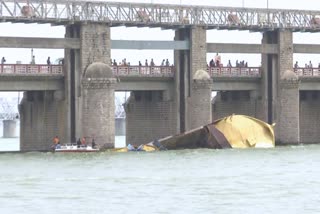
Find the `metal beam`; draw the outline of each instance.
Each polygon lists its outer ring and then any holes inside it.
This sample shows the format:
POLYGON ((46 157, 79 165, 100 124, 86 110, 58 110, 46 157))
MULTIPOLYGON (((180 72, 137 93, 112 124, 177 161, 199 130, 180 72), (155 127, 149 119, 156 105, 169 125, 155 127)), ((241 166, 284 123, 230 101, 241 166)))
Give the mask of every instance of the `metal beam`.
POLYGON ((137 49, 141 50, 144 49, 163 50, 188 50, 189 48, 189 41, 150 41, 124 40, 112 40, 111 43, 111 49, 137 49))
POLYGON ((76 38, 50 38, 20 37, 0 37, 0 48, 34 48, 55 49, 80 49, 80 40, 76 38))
POLYGON ((294 44, 293 47, 293 52, 296 53, 304 53, 315 54, 319 54, 320 52, 320 45, 318 44, 294 44))
POLYGON ((312 10, 289 10, 285 9, 255 8, 219 7, 208 6, 202 5, 183 5, 117 2, 104 1, 64 0, 0 0, 0 20, 7 22, 46 23, 64 24, 77 23, 81 22, 86 23, 94 22, 99 23, 105 23, 111 26, 119 26, 119 25, 147 27, 181 28, 193 26, 201 26, 209 29, 214 28, 220 29, 262 31, 280 29, 285 29, 293 31, 309 32, 319 32, 320 28, 319 17, 320 11, 312 10))
POLYGON ((278 52, 278 46, 275 44, 262 44, 264 45, 258 44, 244 44, 226 43, 207 43, 207 53, 255 53, 262 54, 260 53, 269 54, 277 54, 278 52))
MULTIPOLYGON (((80 49, 80 39, 76 38, 48 38, 26 37, 0 37, 0 48, 32 48, 55 49, 80 49)), ((111 49, 127 49, 150 50, 188 50, 190 45, 189 44, 190 42, 186 40, 184 41, 170 41, 130 40, 111 40, 111 49)), ((227 43, 207 43, 207 53, 239 53, 274 54, 278 54, 278 48, 277 44, 249 44, 227 43)), ((299 53, 320 54, 320 44, 293 44, 293 53, 299 53)))

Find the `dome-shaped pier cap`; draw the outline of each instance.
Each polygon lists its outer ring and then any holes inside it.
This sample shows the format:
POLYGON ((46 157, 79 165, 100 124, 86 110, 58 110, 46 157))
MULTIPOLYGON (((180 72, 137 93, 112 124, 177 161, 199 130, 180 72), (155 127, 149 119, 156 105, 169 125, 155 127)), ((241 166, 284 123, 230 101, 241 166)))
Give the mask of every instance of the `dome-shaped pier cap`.
POLYGON ((108 65, 104 63, 100 62, 94 62, 87 67, 85 75, 86 78, 112 78, 113 76, 112 68, 108 65))
POLYGON ((194 75, 193 79, 196 80, 209 80, 210 78, 210 76, 207 71, 201 70, 197 70, 194 75))
POLYGON ((291 70, 286 70, 283 74, 281 78, 282 80, 293 81, 297 81, 299 79, 298 75, 291 70))

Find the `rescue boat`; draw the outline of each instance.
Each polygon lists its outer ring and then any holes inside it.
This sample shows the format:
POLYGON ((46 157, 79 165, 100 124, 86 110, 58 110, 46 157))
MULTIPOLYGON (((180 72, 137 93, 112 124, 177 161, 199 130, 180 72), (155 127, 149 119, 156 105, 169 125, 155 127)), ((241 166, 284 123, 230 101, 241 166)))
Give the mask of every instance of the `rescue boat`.
POLYGON ((68 144, 59 146, 58 145, 54 148, 54 152, 97 152, 100 150, 97 148, 92 148, 92 147, 88 145, 86 146, 82 146, 78 147, 77 145, 73 144, 68 144))

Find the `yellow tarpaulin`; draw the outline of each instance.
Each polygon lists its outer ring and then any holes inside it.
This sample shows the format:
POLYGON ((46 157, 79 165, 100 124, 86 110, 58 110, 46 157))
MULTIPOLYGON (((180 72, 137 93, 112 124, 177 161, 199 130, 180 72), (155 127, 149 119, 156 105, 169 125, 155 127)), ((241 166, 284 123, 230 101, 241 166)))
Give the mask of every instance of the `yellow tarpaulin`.
POLYGON ((275 140, 273 127, 274 125, 270 125, 266 123, 255 118, 243 115, 232 115, 227 117, 220 119, 214 122, 215 127, 221 132, 222 132, 233 148, 244 148, 253 147, 266 148, 270 148, 275 146, 275 140))

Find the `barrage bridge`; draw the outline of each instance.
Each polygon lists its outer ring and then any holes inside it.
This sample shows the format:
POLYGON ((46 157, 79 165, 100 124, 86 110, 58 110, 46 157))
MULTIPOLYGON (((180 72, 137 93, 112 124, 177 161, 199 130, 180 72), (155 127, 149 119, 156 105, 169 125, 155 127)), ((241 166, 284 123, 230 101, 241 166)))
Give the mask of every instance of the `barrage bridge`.
POLYGON ((65 38, 0 37, 0 48, 34 48, 65 49, 65 65, 0 65, 0 90, 25 90, 25 95, 19 108, 21 119, 21 151, 46 150, 49 146, 42 142, 47 142, 58 133, 64 141, 72 140, 80 136, 86 136, 90 141, 93 137, 102 145, 108 147, 114 144, 114 124, 112 118, 114 110, 114 91, 131 91, 131 96, 125 105, 127 120, 126 135, 129 143, 144 143, 154 139, 187 131, 211 122, 212 118, 216 118, 235 113, 250 115, 271 123, 276 122, 276 138, 278 143, 309 143, 318 142, 320 127, 316 125, 320 118, 319 68, 293 68, 293 53, 320 53, 320 44, 293 44, 293 32, 320 32, 320 11, 245 8, 160 4, 81 1, 2 0, 0 4, 0 18, 1 22, 24 23, 50 23, 54 25, 64 25, 66 29, 65 38), (174 50, 174 67, 146 67, 142 66, 110 67, 111 49, 137 49, 174 50), (175 35, 172 41, 151 41, 111 40, 110 29, 115 26, 140 27, 155 27, 174 30, 175 35), (261 68, 251 68, 207 67, 207 53, 250 53, 261 54, 261 68), (262 33, 261 44, 221 43, 207 43, 206 31, 211 29, 224 30, 244 30, 262 33), (211 90, 219 91, 212 106, 211 99, 211 90), (34 139, 34 133, 41 133, 38 138, 34 139))

